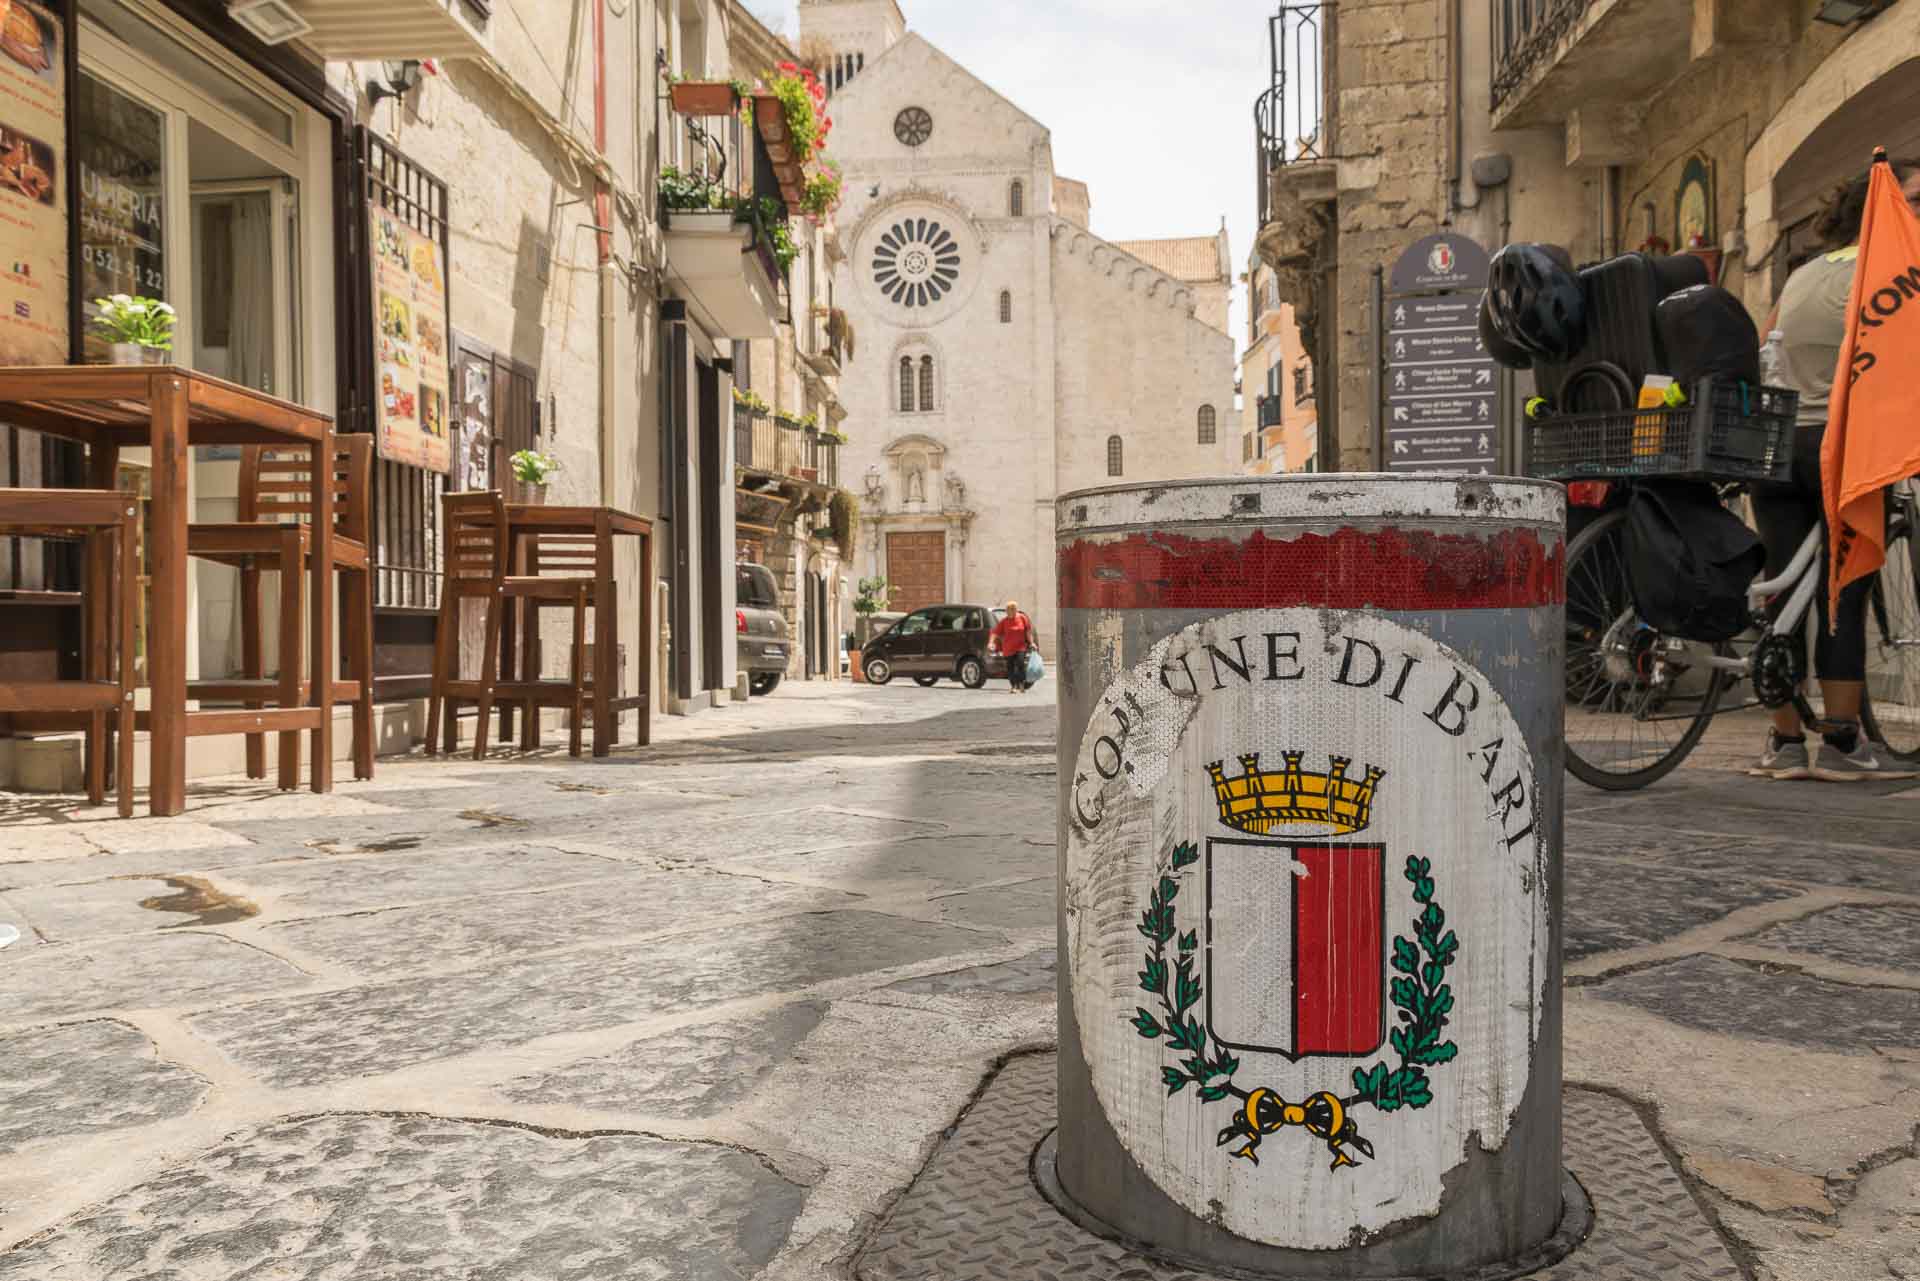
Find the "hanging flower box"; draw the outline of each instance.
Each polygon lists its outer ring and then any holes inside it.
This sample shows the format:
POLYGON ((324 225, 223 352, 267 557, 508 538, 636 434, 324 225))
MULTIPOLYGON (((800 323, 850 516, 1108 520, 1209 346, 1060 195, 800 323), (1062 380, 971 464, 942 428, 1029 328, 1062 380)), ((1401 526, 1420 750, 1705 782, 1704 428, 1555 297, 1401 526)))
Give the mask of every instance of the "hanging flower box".
POLYGON ((673 83, 670 90, 673 108, 678 114, 700 117, 716 117, 732 115, 736 108, 737 94, 734 85, 727 81, 706 81, 686 80, 673 83))
POLYGON ((770 159, 785 202, 790 209, 799 210, 803 201, 806 181, 802 166, 807 158, 799 154, 786 120, 784 107, 780 99, 770 92, 759 92, 753 98, 753 119, 770 159))

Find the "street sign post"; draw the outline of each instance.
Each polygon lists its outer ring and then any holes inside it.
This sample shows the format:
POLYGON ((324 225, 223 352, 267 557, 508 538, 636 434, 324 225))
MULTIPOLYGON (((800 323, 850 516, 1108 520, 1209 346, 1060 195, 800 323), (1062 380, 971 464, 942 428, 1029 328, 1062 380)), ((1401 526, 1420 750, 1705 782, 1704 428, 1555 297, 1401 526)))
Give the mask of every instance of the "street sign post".
POLYGON ((1378 324, 1381 398, 1381 471, 1440 470, 1487 474, 1498 468, 1501 420, 1497 369, 1477 334, 1477 308, 1486 279, 1488 256, 1479 245, 1466 237, 1444 233, 1421 239, 1402 254, 1391 270, 1378 324))

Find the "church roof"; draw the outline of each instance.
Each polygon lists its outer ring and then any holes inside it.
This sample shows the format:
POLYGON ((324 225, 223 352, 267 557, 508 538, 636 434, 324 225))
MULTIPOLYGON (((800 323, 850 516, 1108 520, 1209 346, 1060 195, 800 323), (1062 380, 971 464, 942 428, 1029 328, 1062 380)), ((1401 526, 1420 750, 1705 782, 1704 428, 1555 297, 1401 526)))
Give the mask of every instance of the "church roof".
POLYGON ((1192 284, 1220 283, 1227 280, 1217 236, 1112 242, 1116 247, 1174 278, 1192 284))

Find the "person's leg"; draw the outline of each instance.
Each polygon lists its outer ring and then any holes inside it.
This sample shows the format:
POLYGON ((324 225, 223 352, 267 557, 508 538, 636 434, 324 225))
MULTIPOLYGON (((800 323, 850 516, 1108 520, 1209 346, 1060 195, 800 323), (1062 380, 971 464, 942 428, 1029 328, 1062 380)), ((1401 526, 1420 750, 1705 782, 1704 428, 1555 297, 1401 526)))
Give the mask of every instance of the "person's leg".
MULTIPOLYGON (((1819 506, 1800 485, 1756 485, 1750 495, 1754 514, 1766 551, 1765 578, 1774 578, 1784 571, 1819 519, 1819 506)), ((1800 779, 1810 776, 1811 758, 1797 708, 1791 704, 1771 711, 1772 726, 1754 774, 1800 779)), ((1786 595, 1782 593, 1768 610, 1774 615, 1786 595)), ((1808 433, 1803 433, 1799 445, 1806 446, 1808 433)))

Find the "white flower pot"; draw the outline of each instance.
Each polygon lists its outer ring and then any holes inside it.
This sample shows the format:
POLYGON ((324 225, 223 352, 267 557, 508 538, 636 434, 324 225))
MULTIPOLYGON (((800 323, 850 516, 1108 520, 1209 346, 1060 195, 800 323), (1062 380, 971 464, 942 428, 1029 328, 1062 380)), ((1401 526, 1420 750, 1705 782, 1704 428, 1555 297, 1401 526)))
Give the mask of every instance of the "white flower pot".
POLYGON ((145 363, 142 346, 134 343, 112 343, 111 348, 112 363, 116 365, 135 365, 145 363))

